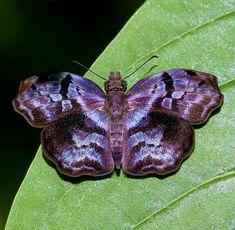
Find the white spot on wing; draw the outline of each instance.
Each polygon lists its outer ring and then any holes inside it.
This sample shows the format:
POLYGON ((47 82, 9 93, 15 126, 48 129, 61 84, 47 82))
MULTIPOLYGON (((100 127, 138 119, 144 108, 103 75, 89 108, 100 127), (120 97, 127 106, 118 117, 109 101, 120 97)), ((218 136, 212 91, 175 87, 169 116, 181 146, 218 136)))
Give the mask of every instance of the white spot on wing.
POLYGON ((63 100, 62 99, 62 95, 60 94, 50 94, 49 96, 51 97, 54 102, 59 101, 63 100))
POLYGON ((161 104, 163 108, 168 109, 170 110, 172 107, 172 99, 170 98, 164 98, 161 104))
POLYGON ((184 91, 174 91, 171 96, 173 97, 171 98, 178 99, 182 98, 183 94, 184 96, 184 91))
POLYGON ((68 100, 63 100, 62 103, 62 110, 63 112, 68 111, 71 109, 72 109, 72 105, 70 101, 68 100))

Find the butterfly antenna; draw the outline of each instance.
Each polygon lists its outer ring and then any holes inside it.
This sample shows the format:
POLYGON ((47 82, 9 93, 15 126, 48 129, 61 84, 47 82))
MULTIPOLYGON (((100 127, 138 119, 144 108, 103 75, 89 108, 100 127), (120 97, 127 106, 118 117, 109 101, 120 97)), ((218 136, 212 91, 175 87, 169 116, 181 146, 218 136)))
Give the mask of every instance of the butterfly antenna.
POLYGON ((131 73, 125 77, 124 76, 123 80, 129 77, 139 70, 141 68, 151 60, 154 58, 158 58, 158 56, 156 55, 154 55, 152 56, 142 64, 135 70, 131 73))
POLYGON ((106 81, 108 80, 104 78, 93 71, 84 65, 79 62, 80 61, 75 60, 73 61, 71 62, 74 63, 75 63, 79 65, 88 71, 92 73, 98 77, 106 81))

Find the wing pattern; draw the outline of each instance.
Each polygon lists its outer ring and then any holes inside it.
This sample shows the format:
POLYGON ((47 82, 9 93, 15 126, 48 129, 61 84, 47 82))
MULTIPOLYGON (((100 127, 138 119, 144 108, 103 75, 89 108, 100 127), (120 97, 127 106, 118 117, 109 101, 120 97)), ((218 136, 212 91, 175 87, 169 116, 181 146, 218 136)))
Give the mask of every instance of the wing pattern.
POLYGON ((124 95, 126 87, 125 82, 121 80, 120 73, 115 79, 115 75, 111 74, 107 85, 112 87, 106 87, 108 96, 93 82, 77 75, 65 72, 50 74, 44 77, 33 76, 22 82, 18 95, 13 101, 14 109, 25 117, 32 126, 44 128, 41 135, 41 140, 43 151, 46 157, 55 164, 59 171, 67 176, 78 177, 83 175, 100 176, 111 173, 115 166, 110 146, 117 146, 123 149, 121 160, 123 170, 129 174, 138 176, 150 174, 158 174, 162 175, 170 173, 178 169, 183 161, 194 150, 194 130, 192 125, 204 123, 212 112, 223 104, 223 96, 219 90, 216 77, 210 74, 184 69, 171 69, 148 77, 138 82, 124 95))
POLYGON ((135 175, 144 175, 153 173, 163 175, 174 171, 179 168, 181 163, 192 151, 194 147, 194 129, 187 122, 166 114, 156 113, 150 113, 142 119, 137 125, 126 131, 126 143, 124 149, 122 162, 123 168, 128 174, 135 175))
POLYGON ((76 112, 81 111, 86 112, 86 111, 99 113, 99 112, 104 110, 106 100, 106 96, 100 88, 93 82, 77 75, 65 72, 55 73, 43 76, 32 76, 21 83, 20 89, 16 99, 13 100, 13 105, 16 111, 22 114, 32 126, 39 127, 43 127, 51 122, 72 112, 76 112))
POLYGON ((45 156, 55 164, 61 173, 74 177, 83 175, 98 176, 107 174, 113 171, 114 165, 112 157, 108 149, 109 141, 107 136, 109 123, 107 114, 105 111, 106 96, 102 90, 93 82, 85 78, 66 72, 56 73, 44 76, 33 76, 23 81, 20 87, 19 93, 13 103, 15 110, 23 115, 32 126, 39 127, 45 127, 41 135, 42 148, 45 156))
POLYGON ((126 105, 128 109, 125 120, 126 136, 122 162, 124 170, 128 173, 133 175, 160 174, 167 174, 178 169, 181 163, 192 151, 194 147, 194 130, 191 125, 205 122, 208 118, 212 111, 221 106, 223 100, 223 96, 220 92, 217 83, 216 77, 212 75, 196 71, 183 69, 173 69, 171 70, 155 74, 137 82, 130 90, 127 94, 126 105))
POLYGON ((199 124, 204 122, 208 118, 212 111, 221 105, 223 101, 223 96, 219 90, 216 77, 212 75, 196 71, 183 69, 172 69, 167 71, 158 73, 141 80, 134 85, 127 94, 127 103, 130 111, 139 114, 141 120, 140 112, 154 111, 169 114, 185 120, 192 124, 199 124))
POLYGON ((109 149, 109 142, 106 131, 102 128, 97 126, 91 119, 81 114, 71 114, 51 124, 43 130, 41 137, 41 141, 45 155, 50 160, 56 165, 61 173, 74 177, 85 175, 94 176, 102 176, 111 173, 114 168, 114 163, 109 149))

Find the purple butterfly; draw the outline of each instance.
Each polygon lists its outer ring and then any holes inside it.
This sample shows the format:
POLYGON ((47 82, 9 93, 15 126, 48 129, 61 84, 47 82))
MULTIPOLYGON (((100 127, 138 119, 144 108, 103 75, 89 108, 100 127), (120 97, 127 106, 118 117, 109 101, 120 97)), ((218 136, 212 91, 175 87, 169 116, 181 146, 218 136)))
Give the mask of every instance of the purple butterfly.
POLYGON ((192 125, 200 124, 206 121, 213 110, 221 106, 223 99, 218 87, 216 77, 210 74, 184 69, 171 69, 145 78, 139 81, 126 93, 127 85, 119 72, 111 72, 105 86, 106 95, 94 82, 84 78, 68 72, 55 73, 44 77, 32 76, 21 83, 19 93, 13 103, 15 110, 24 116, 32 126, 44 128, 41 134, 42 149, 46 157, 55 164, 60 172, 72 177, 78 177, 83 175, 98 176, 109 174, 116 168, 122 167, 127 174, 139 176, 149 174, 156 174, 165 175, 178 169, 182 161, 194 150, 194 130, 192 125))

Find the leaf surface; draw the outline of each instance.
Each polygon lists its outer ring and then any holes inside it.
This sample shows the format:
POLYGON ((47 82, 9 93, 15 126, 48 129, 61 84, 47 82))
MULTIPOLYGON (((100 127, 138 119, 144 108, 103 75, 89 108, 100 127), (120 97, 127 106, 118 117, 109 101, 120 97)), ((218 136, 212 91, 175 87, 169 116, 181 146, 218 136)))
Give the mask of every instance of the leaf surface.
MULTIPOLYGON (((114 172, 110 177, 99 179, 80 179, 75 182, 59 176, 55 169, 45 161, 40 148, 16 196, 7 222, 6 229, 167 229, 235 229, 235 159, 234 155, 235 149, 234 133, 235 127, 235 67, 234 43, 235 37, 235 4, 233 0, 219 1, 180 1, 148 0, 134 15, 92 66, 92 70, 103 76, 108 76, 110 71, 121 70, 124 76, 131 72, 151 56, 156 54, 161 58, 151 61, 128 79, 129 87, 143 77, 152 73, 172 68, 183 67, 211 73, 217 76, 222 92, 225 97, 224 105, 205 125, 196 129, 196 147, 194 152, 183 164, 177 173, 164 178, 156 177, 134 178, 127 177, 122 171, 119 176, 114 172), (151 69, 155 64, 159 65, 151 69)), ((103 87, 103 82, 94 75, 86 75, 103 87)))

